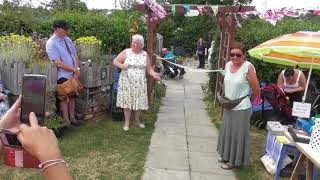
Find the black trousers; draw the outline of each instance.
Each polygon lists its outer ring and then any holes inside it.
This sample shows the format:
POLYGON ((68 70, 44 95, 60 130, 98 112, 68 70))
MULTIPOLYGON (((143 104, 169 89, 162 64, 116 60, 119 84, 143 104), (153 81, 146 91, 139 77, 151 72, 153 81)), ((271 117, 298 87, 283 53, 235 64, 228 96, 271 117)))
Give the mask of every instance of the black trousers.
POLYGON ((204 68, 205 64, 205 55, 204 54, 202 55, 198 55, 199 62, 199 66, 200 68, 204 68))

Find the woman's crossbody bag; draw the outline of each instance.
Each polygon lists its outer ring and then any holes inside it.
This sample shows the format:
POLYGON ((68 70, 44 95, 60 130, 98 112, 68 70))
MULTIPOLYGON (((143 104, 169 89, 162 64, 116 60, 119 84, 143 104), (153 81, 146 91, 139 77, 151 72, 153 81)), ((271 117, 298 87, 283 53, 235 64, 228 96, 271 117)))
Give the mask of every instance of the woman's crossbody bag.
POLYGON ((226 109, 229 110, 231 110, 241 103, 243 99, 244 99, 249 96, 247 95, 245 96, 234 100, 230 100, 230 99, 223 95, 223 96, 218 95, 218 100, 221 106, 226 109))

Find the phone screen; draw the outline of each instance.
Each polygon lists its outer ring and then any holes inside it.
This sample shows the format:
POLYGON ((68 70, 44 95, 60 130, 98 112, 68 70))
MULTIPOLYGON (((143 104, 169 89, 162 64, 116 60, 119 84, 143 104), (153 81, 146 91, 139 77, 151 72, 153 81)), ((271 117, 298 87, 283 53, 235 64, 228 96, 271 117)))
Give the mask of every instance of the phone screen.
POLYGON ((23 79, 22 98, 21 118, 21 122, 25 123, 29 123, 29 116, 30 112, 34 112, 35 113, 40 125, 43 125, 44 121, 45 105, 46 83, 46 79, 45 76, 39 75, 29 75, 25 75, 23 79))
POLYGON ((17 134, 5 129, 1 129, 0 132, 0 136, 1 140, 5 145, 12 146, 16 146, 20 147, 22 146, 20 142, 17 137, 17 134))
POLYGON ((14 146, 22 146, 19 140, 17 139, 17 135, 15 134, 5 134, 8 144, 14 146))

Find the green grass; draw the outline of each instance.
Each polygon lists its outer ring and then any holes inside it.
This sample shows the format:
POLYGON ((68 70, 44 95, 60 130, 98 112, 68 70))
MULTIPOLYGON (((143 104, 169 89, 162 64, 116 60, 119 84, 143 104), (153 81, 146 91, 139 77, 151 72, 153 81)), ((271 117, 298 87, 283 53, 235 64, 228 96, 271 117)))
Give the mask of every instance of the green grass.
MULTIPOLYGON (((92 179, 111 180, 135 180, 141 179, 143 172, 144 161, 147 154, 151 136, 154 130, 154 124, 160 104, 160 98, 155 98, 154 103, 150 110, 142 113, 142 120, 147 127, 144 129, 140 129, 135 127, 132 122, 129 132, 125 132, 122 130, 123 122, 114 122, 107 116, 102 117, 93 122, 93 121, 86 123, 86 125, 68 130, 66 132, 59 140, 61 151, 65 160, 69 163, 69 168, 74 179, 88 180, 92 179)), ((17 180, 42 179, 40 172, 36 170, 28 169, 6 167, 1 161, 0 164, 0 180, 17 180)), ((163 89, 162 91, 158 86, 156 89, 158 96, 164 95, 163 89)))
MULTIPOLYGON (((250 128, 250 155, 251 165, 247 167, 243 167, 239 169, 235 169, 234 171, 237 177, 237 179, 242 180, 269 180, 273 179, 273 175, 272 177, 265 169, 260 159, 263 155, 263 151, 266 138, 266 131, 264 130, 258 130, 256 127, 252 126, 250 128)), ((213 103, 213 99, 212 95, 204 98, 204 100, 207 104, 207 108, 209 115, 213 120, 214 123, 218 129, 220 129, 222 121, 221 122, 220 116, 220 112, 221 110, 219 106, 214 106, 213 103)))

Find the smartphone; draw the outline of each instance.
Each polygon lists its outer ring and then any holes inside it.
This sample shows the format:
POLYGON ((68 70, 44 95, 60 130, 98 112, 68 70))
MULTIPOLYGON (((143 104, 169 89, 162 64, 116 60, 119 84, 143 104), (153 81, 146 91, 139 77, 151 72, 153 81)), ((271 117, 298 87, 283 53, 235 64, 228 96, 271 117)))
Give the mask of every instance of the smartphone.
POLYGON ((20 119, 22 123, 29 123, 29 115, 32 111, 33 112, 35 113, 39 123, 39 125, 43 126, 44 124, 45 114, 45 110, 46 88, 46 76, 37 74, 25 74, 23 78, 22 96, 21 115, 20 119))
POLYGON ((17 137, 17 134, 10 131, 11 130, 5 129, 0 129, 0 138, 3 144, 7 146, 16 147, 22 147, 22 146, 20 142, 17 137))

